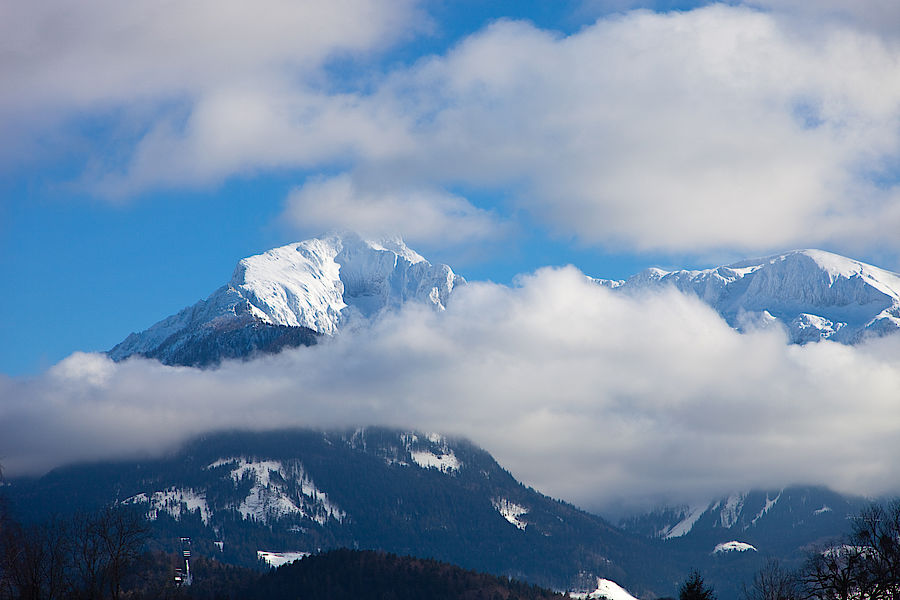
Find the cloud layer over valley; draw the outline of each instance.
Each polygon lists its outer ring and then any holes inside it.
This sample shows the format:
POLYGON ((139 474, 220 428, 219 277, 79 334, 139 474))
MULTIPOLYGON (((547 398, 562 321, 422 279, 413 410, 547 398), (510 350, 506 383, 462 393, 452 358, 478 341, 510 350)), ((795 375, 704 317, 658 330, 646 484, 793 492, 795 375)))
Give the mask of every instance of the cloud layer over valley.
POLYGON ((378 321, 369 328, 345 332, 316 346, 205 370, 167 367, 146 359, 114 364, 102 355, 76 353, 36 378, 0 378, 0 458, 8 475, 38 472, 71 461, 135 456, 166 451, 190 436, 227 427, 263 429, 294 425, 330 428, 380 424, 467 436, 494 454, 514 475, 545 493, 600 510, 623 501, 686 500, 749 487, 821 482, 844 491, 877 494, 900 489, 900 405, 900 335, 850 347, 827 342, 794 347, 778 329, 738 334, 701 302, 672 291, 640 298, 615 294, 592 283, 575 268, 542 269, 519 279, 515 287, 476 282, 458 290, 444 314, 413 305, 378 321))

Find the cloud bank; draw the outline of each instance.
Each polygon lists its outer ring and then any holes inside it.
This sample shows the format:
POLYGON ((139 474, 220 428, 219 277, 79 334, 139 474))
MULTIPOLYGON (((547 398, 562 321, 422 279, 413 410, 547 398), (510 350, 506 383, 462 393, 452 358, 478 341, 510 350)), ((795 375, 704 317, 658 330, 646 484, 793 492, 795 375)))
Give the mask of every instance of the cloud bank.
POLYGON ((0 456, 9 475, 41 470, 70 461, 131 456, 170 449, 189 436, 222 428, 337 427, 379 424, 465 435, 494 454, 514 475, 543 492, 600 510, 623 501, 690 500, 753 486, 820 483, 851 492, 877 494, 900 489, 900 409, 895 398, 900 383, 900 338, 886 338, 855 348, 827 342, 791 347, 780 330, 738 335, 701 302, 673 291, 637 299, 615 294, 588 281, 572 267, 542 270, 520 279, 515 287, 476 282, 458 290, 444 314, 413 305, 360 331, 346 332, 323 344, 206 371, 168 367, 142 359, 116 364, 97 354, 74 354, 38 378, 0 380, 0 456))

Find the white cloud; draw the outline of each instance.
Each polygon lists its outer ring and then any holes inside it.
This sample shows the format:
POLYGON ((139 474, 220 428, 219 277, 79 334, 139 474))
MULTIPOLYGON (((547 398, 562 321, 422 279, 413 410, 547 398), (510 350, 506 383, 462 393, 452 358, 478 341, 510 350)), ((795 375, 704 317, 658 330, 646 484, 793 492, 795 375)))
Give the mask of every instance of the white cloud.
POLYGON ((287 167, 315 168, 354 158, 380 159, 386 152, 408 145, 408 134, 400 121, 392 116, 382 115, 378 107, 350 94, 331 94, 306 86, 290 86, 267 82, 258 85, 216 89, 197 97, 185 120, 165 119, 158 121, 137 145, 133 156, 124 171, 100 171, 85 183, 101 193, 115 197, 123 197, 158 186, 196 186, 220 181, 231 175, 253 173, 260 170, 287 167))
POLYGON ((350 229, 367 236, 378 237, 402 232, 407 241, 420 245, 455 245, 486 240, 502 232, 505 226, 492 214, 474 206, 464 198, 438 190, 424 189, 387 190, 380 193, 374 186, 360 185, 347 173, 330 178, 315 178, 291 192, 287 200, 285 217, 297 231, 311 235, 324 231, 350 229))
MULTIPOLYGON (((278 93, 286 84, 301 91, 329 84, 320 70, 325 62, 334 58, 366 56, 406 38, 426 25, 413 0, 337 0, 329 2, 266 0, 249 4, 232 0, 202 0, 188 3, 176 2, 89 0, 75 3, 53 0, 9 4, 0 23, 0 36, 4 41, 4 51, 0 57, 0 86, 6 91, 0 99, 0 129, 19 134, 23 143, 32 135, 60 136, 55 130, 81 117, 128 127, 125 145, 141 138, 141 131, 149 130, 147 141, 158 144, 166 127, 181 127, 185 111, 202 134, 203 119, 213 117, 213 128, 239 142, 242 127, 267 124, 265 112, 286 108, 278 93), (234 114, 248 107, 253 115, 234 114), (236 124, 237 133, 228 132, 236 124)), ((167 181, 159 164, 150 179, 145 166, 127 170, 134 181, 127 191, 167 181)), ((215 171, 217 177, 244 168, 220 156, 222 162, 215 171)), ((98 163, 108 162, 111 147, 93 146, 98 163)), ((196 178, 208 173, 202 164, 181 166, 196 178)), ((138 148, 134 161, 146 160, 147 149, 138 148)), ((181 153, 183 159, 200 160, 203 154, 181 153)), ((122 145, 123 139, 102 139, 108 144, 122 145)), ((294 111, 291 120, 303 119, 294 111)))
POLYGON ((896 37, 900 31, 900 6, 892 0, 867 0, 862 2, 849 0, 819 0, 812 2, 801 0, 749 0, 744 3, 750 6, 761 7, 785 15, 793 20, 793 24, 801 29, 809 30, 821 27, 823 21, 836 21, 853 24, 858 27, 872 31, 888 37, 896 37))
POLYGON ((589 244, 631 250, 701 253, 725 250, 745 253, 817 245, 845 251, 897 247, 900 222, 895 181, 900 148, 900 45, 872 24, 893 22, 895 10, 884 4, 817 3, 814 10, 792 0, 761 0, 752 7, 719 5, 663 14, 642 10, 607 16, 567 37, 523 22, 500 21, 462 40, 447 52, 386 73, 374 68, 341 73, 322 68, 331 57, 351 55, 364 62, 368 53, 396 43, 425 22, 412 1, 344 0, 339 5, 269 1, 246 15, 237 4, 204 2, 189 5, 128 4, 94 0, 77 6, 27 3, 14 7, 0 30, 11 49, 0 61, 0 84, 11 92, 0 99, 0 113, 9 127, 26 127, 32 119, 58 121, 102 114, 116 125, 109 139, 95 140, 85 181, 97 192, 123 197, 159 186, 210 185, 234 175, 289 168, 347 172, 363 195, 395 199, 416 192, 415 207, 431 216, 448 213, 448 189, 501 190, 513 213, 524 208, 548 227, 589 244))
MULTIPOLYGON (((199 96, 183 126, 157 126, 141 142, 124 178, 103 183, 129 191, 162 182, 172 185, 220 180, 233 173, 278 167, 316 168, 337 165, 389 195, 455 185, 506 190, 514 206, 525 208, 561 235, 577 235, 584 243, 629 249, 693 252, 727 249, 745 252, 822 245, 847 251, 878 245, 896 248, 900 218, 891 179, 898 152, 900 112, 899 48, 877 35, 824 20, 820 29, 801 35, 780 14, 716 5, 691 11, 662 14, 640 11, 610 16, 567 37, 520 22, 500 21, 467 38, 448 52, 367 82, 367 92, 333 93, 324 87, 280 82, 280 87, 224 88, 199 96)), ((438 214, 446 195, 434 194, 438 214)))
POLYGON ((0 380, 0 455, 9 474, 80 459, 130 455, 172 447, 187 436, 222 428, 242 427, 258 429, 296 425, 328 427, 382 424, 466 435, 493 453, 513 474, 542 491, 591 507, 664 496, 688 500, 752 486, 780 486, 794 482, 823 483, 845 491, 876 493, 899 489, 900 418, 895 395, 900 386, 900 339, 887 338, 856 349, 827 342, 802 347, 787 345, 780 331, 738 335, 704 304, 674 292, 639 299, 621 296, 589 283, 576 269, 543 270, 521 279, 515 288, 477 283, 460 289, 444 314, 413 306, 365 330, 347 333, 316 347, 302 348, 247 363, 230 363, 211 371, 167 367, 140 359, 114 365, 99 355, 75 354, 40 378, 0 380))
POLYGON ((519 186, 522 203, 564 233, 574 232, 585 242, 646 250, 700 251, 713 248, 762 249, 867 240, 895 244, 897 225, 893 195, 874 188, 867 177, 897 152, 900 91, 897 74, 898 51, 875 36, 831 26, 812 39, 795 36, 772 16, 747 9, 714 6, 685 13, 658 14, 639 12, 609 18, 566 38, 520 23, 503 21, 468 39, 447 56, 427 62, 399 80, 398 91, 414 86, 432 93, 416 131, 421 143, 415 161, 430 177, 519 186), (862 215, 869 221, 863 231, 847 228, 862 215))
POLYGON ((263 0, 250 5, 232 0, 201 0, 189 3, 140 0, 126 4, 109 0, 86 0, 75 4, 56 0, 38 3, 15 3, 5 8, 1 29, 5 50, 0 63, 4 90, 3 106, 32 103, 61 108, 92 107, 99 103, 129 102, 141 98, 170 98, 229 86, 239 82, 264 81, 287 70, 302 78, 310 75, 326 59, 339 54, 373 50, 397 40, 397 31, 415 23, 413 1, 337 0, 328 3, 263 0))

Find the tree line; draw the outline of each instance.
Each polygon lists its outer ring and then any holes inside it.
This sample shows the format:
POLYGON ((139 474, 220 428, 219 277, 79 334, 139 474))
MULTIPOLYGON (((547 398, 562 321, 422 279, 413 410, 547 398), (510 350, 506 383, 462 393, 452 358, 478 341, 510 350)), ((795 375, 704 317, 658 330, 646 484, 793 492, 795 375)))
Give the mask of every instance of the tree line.
POLYGON ((121 600, 127 581, 142 555, 150 530, 144 517, 132 507, 113 506, 93 513, 80 513, 64 519, 58 517, 42 523, 22 525, 0 514, 0 600, 51 600, 63 598, 77 600, 121 600))

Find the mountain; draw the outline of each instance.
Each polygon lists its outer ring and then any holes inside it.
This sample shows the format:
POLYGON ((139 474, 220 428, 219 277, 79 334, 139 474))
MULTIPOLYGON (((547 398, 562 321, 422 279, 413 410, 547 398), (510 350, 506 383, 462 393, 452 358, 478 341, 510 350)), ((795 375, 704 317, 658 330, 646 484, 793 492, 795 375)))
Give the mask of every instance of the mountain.
POLYGON ((777 558, 790 567, 799 566, 818 545, 843 535, 866 501, 815 487, 737 493, 699 506, 660 510, 623 521, 619 526, 522 485, 482 449, 466 441, 432 434, 377 428, 340 431, 286 430, 263 432, 230 432, 204 436, 163 458, 87 464, 60 468, 36 479, 12 479, 0 489, 18 521, 41 521, 53 516, 96 510, 112 503, 133 507, 151 519, 154 550, 179 551, 181 537, 191 537, 195 555, 254 569, 265 563, 276 565, 337 548, 367 549, 435 559, 560 590, 579 590, 592 597, 613 588, 602 580, 614 581, 637 598, 672 596, 692 569, 700 569, 722 598, 739 597, 742 587, 769 558, 777 558))
POLYGON ((654 268, 648 269, 625 280, 595 280, 598 284, 623 293, 639 293, 671 287, 696 296, 716 310, 731 325, 741 331, 778 322, 786 328, 793 343, 804 343, 825 339, 852 344, 871 336, 879 336, 900 330, 900 275, 858 261, 820 250, 798 250, 782 254, 704 270, 683 270, 671 272, 654 268))
MULTIPOLYGON (((433 265, 398 239, 367 240, 351 233, 316 238, 280 247, 239 261, 230 282, 206 298, 139 333, 133 333, 107 353, 118 362, 136 354, 173 365, 208 366, 229 358, 243 358, 296 346, 315 344, 321 335, 332 335, 352 322, 372 317, 410 301, 422 302, 442 311, 454 289, 466 282, 447 265, 433 265)), ((705 270, 666 271, 652 267, 625 280, 591 279, 619 293, 639 294, 671 287, 696 296, 714 308, 732 326, 741 331, 781 323, 795 344, 827 339, 852 345, 868 337, 900 331, 900 275, 864 263, 820 250, 801 250, 705 270)))
POLYGON ((519 483, 485 451, 466 441, 418 433, 374 428, 349 431, 286 430, 261 433, 234 432, 211 435, 194 441, 172 455, 159 459, 62 467, 36 480, 13 480, 2 488, 19 520, 40 520, 64 511, 93 510, 113 502, 135 507, 152 519, 155 543, 160 549, 177 550, 180 537, 191 536, 195 553, 238 565, 255 566, 262 560, 286 560, 332 548, 378 549, 398 554, 433 558, 558 589, 591 588, 600 577, 616 581, 639 594, 669 593, 687 568, 662 556, 663 543, 623 532, 601 518, 545 496, 519 483))
POLYGON ((630 517, 619 523, 625 530, 651 538, 664 540, 678 548, 710 553, 757 552, 780 557, 786 560, 804 560, 811 548, 849 533, 852 518, 871 503, 863 497, 844 495, 821 487, 795 486, 779 490, 756 490, 736 493, 692 506, 662 507, 649 513, 630 517))
POLYGON ((275 352, 285 347, 314 344, 319 336, 333 334, 347 323, 398 307, 408 301, 418 301, 443 309, 452 290, 466 281, 445 265, 433 265, 408 247, 399 239, 365 240, 353 233, 330 235, 284 246, 240 260, 230 282, 199 302, 159 322, 142 332, 131 334, 107 353, 113 360, 120 361, 134 355, 157 359, 166 364, 206 366, 227 358, 243 358, 259 352, 275 352))

